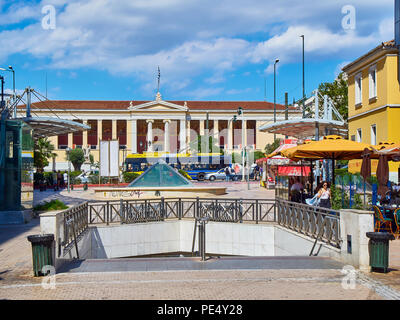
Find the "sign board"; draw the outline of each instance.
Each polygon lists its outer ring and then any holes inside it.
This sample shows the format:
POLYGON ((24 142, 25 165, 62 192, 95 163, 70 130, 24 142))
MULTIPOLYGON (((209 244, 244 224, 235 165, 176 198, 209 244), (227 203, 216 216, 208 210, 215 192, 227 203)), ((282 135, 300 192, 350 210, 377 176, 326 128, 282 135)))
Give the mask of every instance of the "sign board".
POLYGON ((119 177, 119 144, 118 140, 111 140, 107 141, 101 140, 100 143, 100 176, 105 177, 119 177))

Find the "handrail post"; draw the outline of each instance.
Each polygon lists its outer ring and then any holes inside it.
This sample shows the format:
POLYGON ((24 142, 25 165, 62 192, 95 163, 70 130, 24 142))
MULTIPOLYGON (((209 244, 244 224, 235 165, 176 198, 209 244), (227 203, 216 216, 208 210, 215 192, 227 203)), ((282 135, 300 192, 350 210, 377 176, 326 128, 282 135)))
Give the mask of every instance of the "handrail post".
POLYGON ((162 219, 166 218, 165 205, 165 201, 164 197, 161 197, 160 209, 160 213, 161 219, 162 219))
POLYGON ((121 224, 125 223, 125 212, 123 203, 123 199, 121 197, 120 202, 120 210, 119 210, 120 212, 121 224))
POLYGON ((106 204, 106 225, 109 225, 109 217, 110 219, 109 214, 109 201, 107 201, 106 204))
POLYGON ((258 199, 256 199, 256 204, 255 202, 256 208, 256 224, 258 224, 258 218, 259 210, 258 203, 258 199))
POLYGON ((180 197, 178 200, 178 219, 181 220, 182 218, 182 201, 180 197))
POLYGON ((200 218, 200 202, 199 197, 196 197, 196 207, 195 214, 195 218, 200 218))

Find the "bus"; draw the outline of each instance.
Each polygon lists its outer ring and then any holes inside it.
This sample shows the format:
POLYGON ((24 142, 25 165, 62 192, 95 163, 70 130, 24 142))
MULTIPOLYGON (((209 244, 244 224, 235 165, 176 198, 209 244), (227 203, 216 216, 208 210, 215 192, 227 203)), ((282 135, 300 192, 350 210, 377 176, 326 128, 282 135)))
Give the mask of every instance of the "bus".
POLYGON ((155 153, 135 154, 127 155, 124 165, 126 173, 127 172, 143 173, 146 169, 160 160, 164 161, 176 169, 185 171, 191 179, 202 181, 206 173, 216 172, 219 170, 228 166, 232 167, 232 159, 231 155, 222 155, 219 153, 201 153, 193 155, 194 154, 174 154, 154 152, 155 153))

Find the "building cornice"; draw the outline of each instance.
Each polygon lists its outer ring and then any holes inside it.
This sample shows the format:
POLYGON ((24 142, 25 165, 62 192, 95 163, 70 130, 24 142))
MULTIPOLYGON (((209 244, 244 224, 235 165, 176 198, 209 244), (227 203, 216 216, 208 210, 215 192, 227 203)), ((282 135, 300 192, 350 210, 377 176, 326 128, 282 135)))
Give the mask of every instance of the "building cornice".
POLYGON ((384 109, 389 107, 390 108, 400 108, 400 104, 393 104, 389 105, 385 105, 369 110, 352 116, 348 118, 348 121, 367 115, 374 112, 380 111, 384 109))

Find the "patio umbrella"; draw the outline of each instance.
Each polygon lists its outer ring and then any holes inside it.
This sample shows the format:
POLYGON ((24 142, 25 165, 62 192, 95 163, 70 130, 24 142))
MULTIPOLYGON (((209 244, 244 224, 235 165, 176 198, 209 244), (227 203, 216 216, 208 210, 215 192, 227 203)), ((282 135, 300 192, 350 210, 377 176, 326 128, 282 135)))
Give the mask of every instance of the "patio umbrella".
POLYGON ((371 149, 367 148, 365 148, 361 156, 363 158, 360 175, 364 178, 364 183, 366 179, 371 176, 371 156, 373 153, 373 151, 371 149))
POLYGON ((364 205, 365 207, 366 199, 366 182, 367 178, 371 176, 371 154, 373 154, 373 152, 371 149, 365 148, 363 153, 362 154, 362 158, 363 158, 362 162, 361 171, 361 175, 364 179, 364 205))
POLYGON ((378 195, 380 195, 382 200, 385 198, 386 193, 388 190, 387 184, 389 179, 389 168, 387 155, 381 154, 379 157, 379 161, 376 173, 379 185, 378 186, 378 195))
POLYGON ((295 148, 284 150, 281 154, 288 153, 290 154, 286 155, 292 159, 332 159, 333 181, 334 183, 334 160, 343 160, 360 159, 363 152, 366 148, 371 148, 371 145, 343 139, 342 137, 335 135, 324 136, 322 140, 318 141, 314 141, 310 143, 301 145, 295 148))

